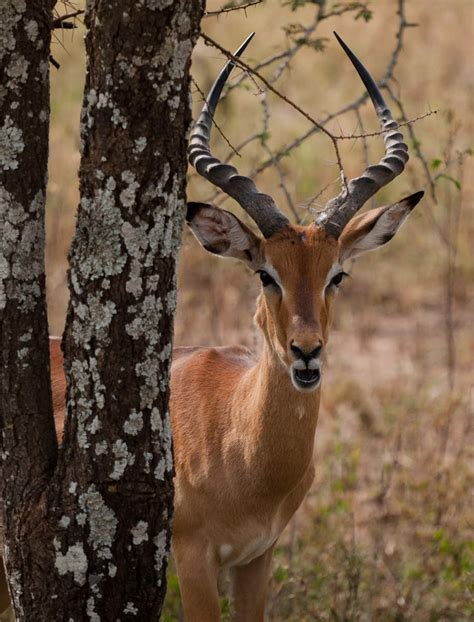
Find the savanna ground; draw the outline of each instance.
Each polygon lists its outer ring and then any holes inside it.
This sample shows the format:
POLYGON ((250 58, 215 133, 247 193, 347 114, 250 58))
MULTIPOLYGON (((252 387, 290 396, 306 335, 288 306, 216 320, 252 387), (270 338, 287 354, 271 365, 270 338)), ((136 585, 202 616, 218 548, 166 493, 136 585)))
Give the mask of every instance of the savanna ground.
MULTIPOLYGON (((323 404, 316 436, 316 480, 310 494, 281 539, 274 558, 269 614, 271 621, 350 620, 466 621, 472 619, 473 543, 473 345, 472 322, 473 278, 472 251, 474 240, 471 167, 472 123, 474 8, 473 0, 412 0, 406 3, 407 19, 419 26, 407 29, 393 87, 403 101, 409 119, 439 108, 439 112, 415 123, 414 129, 432 178, 436 177, 436 203, 429 192, 392 244, 357 261, 340 292, 323 387, 323 404)), ((81 24, 76 31, 58 35, 53 50, 61 70, 52 69, 52 112, 50 173, 47 215, 47 267, 51 333, 61 333, 67 301, 66 258, 78 202, 79 122, 84 66, 81 24)), ((372 18, 367 22, 355 12, 323 21, 316 32, 326 50, 302 48, 277 86, 317 119, 349 102, 364 90, 331 34, 336 28, 378 78, 384 70, 394 46, 398 21, 396 0, 371 2, 372 18)), ((175 330, 176 345, 215 345, 240 343, 258 349, 260 340, 251 320, 259 284, 238 262, 220 260, 203 252, 188 232, 184 233, 180 264, 179 299, 175 330)), ((258 6, 203 20, 203 30, 231 50, 252 30, 258 33, 245 56, 250 65, 288 45, 284 25, 310 22, 317 8, 312 2, 293 12, 289 3, 268 0, 258 6)), ((316 204, 338 193, 338 173, 330 141, 318 132, 280 162, 287 187, 298 206, 330 184, 316 204)), ((265 136, 240 150, 239 169, 244 173, 269 157, 265 143, 275 151, 311 126, 297 112, 275 96, 269 96, 270 121, 265 136)), ((222 104, 218 122, 233 145, 261 127, 261 95, 249 79, 222 104)), ((429 187, 421 162, 413 153, 406 173, 377 195, 377 205, 429 187)), ((219 53, 200 42, 195 50, 193 72, 200 89, 207 89, 223 61, 219 53)), ((346 173, 355 177, 365 166, 362 141, 346 141, 341 146, 346 173)), ((277 173, 271 167, 258 177, 259 187, 286 205, 277 173)), ((177 580, 171 569, 165 621, 180 619, 177 580)), ((211 187, 190 172, 189 198, 204 201, 214 193, 211 187)), ((335 132, 349 134, 359 129, 354 115, 345 115, 327 127, 335 132)), ((361 112, 366 131, 378 129, 373 111, 366 105, 361 112)), ((381 138, 368 140, 369 156, 373 162, 381 155, 381 138)), ((230 149, 214 131, 215 150, 222 158, 230 149)), ((225 3, 208 1, 208 10, 218 9, 225 3)), ((307 209, 298 210, 303 220, 311 217, 307 209)), ((222 204, 232 210, 236 207, 229 199, 222 204)), ((194 92, 196 111, 202 96, 194 92)), ((230 605, 223 595, 223 612, 230 605)))

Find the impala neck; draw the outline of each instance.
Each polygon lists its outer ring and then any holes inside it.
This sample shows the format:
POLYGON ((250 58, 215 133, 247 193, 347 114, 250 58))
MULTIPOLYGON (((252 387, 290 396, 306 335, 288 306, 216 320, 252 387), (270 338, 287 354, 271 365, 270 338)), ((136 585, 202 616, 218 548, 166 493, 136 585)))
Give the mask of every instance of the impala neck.
POLYGON ((314 436, 318 416, 320 399, 320 389, 306 394, 295 389, 288 372, 267 340, 259 361, 249 372, 244 381, 249 407, 244 416, 245 438, 251 443, 250 452, 256 459, 254 467, 268 484, 284 489, 295 485, 301 479, 311 463, 314 445, 314 436))

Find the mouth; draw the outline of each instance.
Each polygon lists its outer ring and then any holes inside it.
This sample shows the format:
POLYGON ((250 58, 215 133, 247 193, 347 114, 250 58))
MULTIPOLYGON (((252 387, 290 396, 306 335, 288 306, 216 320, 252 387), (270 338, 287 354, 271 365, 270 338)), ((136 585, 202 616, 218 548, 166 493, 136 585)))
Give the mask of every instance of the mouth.
POLYGON ((321 380, 321 371, 319 368, 315 369, 298 369, 292 368, 292 377, 293 383, 296 388, 300 390, 309 391, 316 389, 319 385, 321 380))

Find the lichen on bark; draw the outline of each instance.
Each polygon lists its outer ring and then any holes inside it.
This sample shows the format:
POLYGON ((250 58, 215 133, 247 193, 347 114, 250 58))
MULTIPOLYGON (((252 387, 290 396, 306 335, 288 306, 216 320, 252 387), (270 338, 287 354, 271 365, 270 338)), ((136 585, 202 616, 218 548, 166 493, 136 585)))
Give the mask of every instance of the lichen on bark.
POLYGON ((14 610, 18 620, 36 619, 35 606, 42 591, 48 589, 48 580, 44 578, 53 545, 45 544, 44 534, 49 530, 40 496, 53 472, 56 459, 56 447, 50 388, 44 264, 44 215, 48 150, 49 86, 47 70, 50 44, 53 1, 4 0, 1 5, 0 28, 0 342, 1 346, 0 381, 0 507, 0 554, 3 546, 2 522, 5 528, 5 558, 14 610))
MULTIPOLYGON (((201 1, 153 2, 91 2, 86 15, 88 66, 82 115, 80 187, 81 196, 76 233, 70 253, 70 275, 71 295, 65 337, 65 351, 68 374, 68 420, 61 466, 64 472, 64 491, 70 499, 60 513, 72 519, 68 529, 57 534, 62 565, 74 558, 69 548, 82 541, 88 565, 81 598, 86 598, 90 619, 150 619, 150 610, 158 620, 165 583, 166 562, 170 538, 169 520, 172 514, 172 451, 168 404, 168 387, 174 306, 176 291, 175 272, 185 208, 186 138, 191 120, 189 106, 189 57, 196 38, 203 6, 201 1), (92 497, 115 529, 96 535, 99 543, 107 535, 107 547, 97 545, 83 500, 92 497), (78 484, 74 496, 67 493, 71 478, 78 484)), ((68 572, 63 577, 73 581, 74 573, 68 572)))

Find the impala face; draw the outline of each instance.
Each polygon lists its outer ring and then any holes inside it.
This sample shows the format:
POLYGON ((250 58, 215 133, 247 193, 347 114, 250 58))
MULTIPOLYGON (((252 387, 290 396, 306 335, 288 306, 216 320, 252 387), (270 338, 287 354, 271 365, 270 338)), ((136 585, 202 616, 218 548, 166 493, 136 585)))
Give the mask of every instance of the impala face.
POLYGON ((262 293, 258 301, 255 319, 271 348, 288 371, 294 387, 300 391, 311 391, 317 389, 321 381, 322 361, 330 327, 334 297, 346 273, 341 266, 345 260, 375 249, 391 240, 423 195, 420 191, 392 205, 373 209, 352 218, 346 225, 338 239, 329 233, 325 228, 314 223, 306 227, 287 225, 266 239, 259 237, 230 212, 206 204, 188 203, 187 221, 196 237, 207 251, 222 257, 233 257, 246 263, 250 269, 259 274, 262 285, 262 293))
POLYGON ((331 320, 331 306, 338 288, 345 274, 338 261, 338 246, 335 240, 327 236, 321 228, 311 225, 307 227, 290 227, 262 243, 263 264, 258 270, 262 284, 262 294, 258 300, 256 322, 289 373, 294 387, 300 391, 313 391, 320 385, 322 373, 322 361, 331 320))

